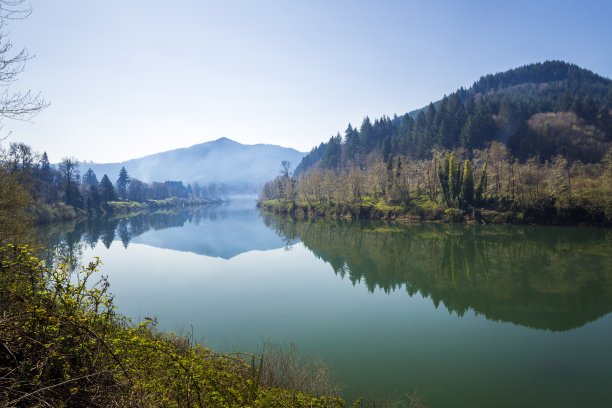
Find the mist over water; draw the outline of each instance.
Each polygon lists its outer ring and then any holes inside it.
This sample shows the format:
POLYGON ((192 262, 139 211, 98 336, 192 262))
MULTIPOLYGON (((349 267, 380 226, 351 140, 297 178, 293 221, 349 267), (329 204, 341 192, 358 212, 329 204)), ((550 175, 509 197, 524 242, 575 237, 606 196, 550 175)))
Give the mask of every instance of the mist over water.
POLYGON ((59 252, 74 254, 85 261, 99 255, 103 262, 102 273, 108 274, 118 311, 138 321, 147 316, 157 316, 162 330, 192 332, 203 344, 222 351, 258 351, 264 338, 281 343, 295 343, 302 354, 317 355, 329 364, 336 378, 344 384, 345 396, 365 395, 393 398, 418 389, 430 406, 600 406, 612 396, 609 386, 612 355, 609 340, 612 336, 612 231, 605 229, 493 226, 403 225, 379 222, 318 220, 313 222, 262 215, 250 201, 234 201, 225 205, 139 215, 135 217, 57 224, 40 231, 59 252))

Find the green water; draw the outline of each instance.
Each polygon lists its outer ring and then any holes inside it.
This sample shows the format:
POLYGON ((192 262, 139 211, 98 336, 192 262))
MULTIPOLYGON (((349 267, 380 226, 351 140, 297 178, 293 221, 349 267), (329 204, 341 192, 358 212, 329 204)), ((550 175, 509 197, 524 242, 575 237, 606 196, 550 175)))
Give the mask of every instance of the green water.
POLYGON ((431 224, 405 225, 376 222, 318 220, 309 222, 262 215, 248 202, 216 207, 148 215, 125 219, 50 225, 40 231, 58 252, 86 259, 100 255, 120 312, 138 320, 150 315, 158 317, 162 329, 191 332, 203 343, 218 350, 258 351, 263 339, 296 344, 302 354, 319 356, 329 364, 336 378, 344 384, 345 398, 361 395, 392 400, 417 389, 431 407, 520 406, 609 406, 612 397, 612 229, 505 226, 455 226, 431 224))

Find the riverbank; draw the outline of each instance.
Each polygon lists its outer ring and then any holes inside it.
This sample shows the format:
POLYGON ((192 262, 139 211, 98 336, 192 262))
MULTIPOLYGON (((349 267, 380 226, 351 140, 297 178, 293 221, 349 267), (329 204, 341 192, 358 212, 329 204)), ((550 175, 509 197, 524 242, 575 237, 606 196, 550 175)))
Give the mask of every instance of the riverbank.
POLYGON ((216 204, 224 203, 225 199, 212 199, 208 200, 200 199, 189 199, 174 197, 161 200, 148 200, 144 202, 128 201, 111 201, 103 204, 99 210, 93 210, 89 211, 71 206, 60 202, 52 204, 39 204, 35 205, 31 208, 30 213, 37 224, 42 224, 60 221, 64 221, 94 216, 135 214, 139 212, 168 208, 189 207, 201 205, 216 204))
POLYGON ((366 197, 360 202, 337 202, 333 201, 303 202, 294 202, 278 199, 258 202, 257 206, 266 212, 294 216, 300 218, 314 218, 318 217, 354 219, 389 220, 403 222, 420 222, 425 221, 457 223, 508 224, 564 225, 612 226, 612 205, 601 199, 593 200, 586 197, 580 197, 570 201, 561 203, 553 199, 537 201, 526 205, 519 205, 515 202, 506 202, 502 200, 489 200, 483 207, 471 207, 464 209, 448 207, 444 204, 433 201, 426 196, 421 196, 412 200, 410 204, 395 205, 387 203, 383 198, 366 197))
MULTIPOLYGON (((99 259, 73 272, 70 262, 59 262, 57 267, 48 268, 36 257, 37 251, 27 246, 9 245, 0 249, 0 344, 0 406, 82 406, 199 407, 212 406, 235 407, 297 407, 344 408, 345 402, 326 393, 330 388, 327 377, 319 375, 317 384, 294 382, 278 369, 286 366, 287 361, 265 355, 221 354, 192 342, 191 338, 156 331, 156 319, 146 318, 141 324, 134 324, 115 312, 107 282, 103 277, 97 284, 91 285, 92 279, 98 279, 97 271, 99 259)), ((317 377, 323 370, 304 377, 317 377)))

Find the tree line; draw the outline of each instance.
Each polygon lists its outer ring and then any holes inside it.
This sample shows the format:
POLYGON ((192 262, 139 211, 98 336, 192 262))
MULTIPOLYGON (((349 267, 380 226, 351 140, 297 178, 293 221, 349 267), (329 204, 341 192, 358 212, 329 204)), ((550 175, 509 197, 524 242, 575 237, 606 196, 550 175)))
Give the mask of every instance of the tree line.
POLYGON ((450 208, 460 209, 465 212, 473 208, 480 208, 507 211, 529 211, 535 209, 548 209, 566 218, 598 216, 612 222, 612 147, 607 151, 599 163, 584 163, 580 161, 570 161, 561 154, 543 162, 538 156, 531 156, 523 162, 517 159, 505 144, 494 142, 482 149, 476 149, 471 152, 461 148, 452 150, 434 149, 430 158, 416 160, 408 156, 388 156, 386 161, 372 155, 364 168, 354 164, 336 169, 318 168, 297 176, 289 174, 285 164, 280 175, 265 185, 260 196, 261 201, 276 199, 288 203, 301 203, 311 208, 323 202, 347 205, 353 209, 374 203, 399 206, 407 210, 437 207, 441 209, 450 208), (571 211, 585 212, 590 215, 571 215, 571 211))
POLYGON ((601 160, 603 154, 612 143, 612 81, 572 64, 556 61, 529 65, 498 74, 483 77, 467 90, 463 88, 420 110, 391 118, 386 116, 373 120, 366 116, 358 128, 349 123, 343 135, 338 133, 312 150, 295 169, 297 174, 304 173, 315 164, 326 170, 355 165, 363 167, 373 153, 385 160, 390 153, 396 156, 408 156, 412 159, 424 159, 431 156, 432 149, 482 149, 494 140, 507 145, 513 155, 522 161, 536 154, 543 162, 561 154, 571 161, 595 162, 601 160), (548 118, 549 113, 559 114, 548 118))
POLYGON ((171 181, 147 183, 130 177, 125 167, 121 168, 117 179, 113 182, 105 173, 100 180, 91 168, 81 175, 78 161, 70 157, 64 157, 57 166, 51 165, 46 151, 40 154, 33 151, 31 147, 23 143, 11 143, 8 148, 0 150, 0 163, 2 163, 2 177, 10 178, 23 187, 37 203, 48 204, 63 203, 74 208, 93 212, 103 210, 108 202, 121 201, 144 202, 150 200, 162 200, 174 197, 208 200, 217 198, 224 193, 224 186, 212 184, 203 186, 196 182, 185 186, 182 181, 171 181))

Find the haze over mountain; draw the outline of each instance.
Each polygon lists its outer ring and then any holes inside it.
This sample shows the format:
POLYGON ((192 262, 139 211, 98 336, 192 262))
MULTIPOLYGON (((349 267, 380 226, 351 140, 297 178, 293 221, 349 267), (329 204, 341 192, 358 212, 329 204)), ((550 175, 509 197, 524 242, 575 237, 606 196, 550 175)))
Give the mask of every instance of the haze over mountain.
POLYGON ((226 138, 221 138, 214 141, 207 142, 186 148, 176 149, 122 162, 101 164, 86 162, 80 163, 80 169, 83 174, 90 167, 100 179, 106 173, 113 182, 117 179, 121 167, 125 167, 130 177, 146 182, 173 180, 180 180, 185 184, 197 182, 204 186, 213 183, 226 185, 228 193, 258 193, 264 183, 279 174, 282 161, 290 161, 295 168, 305 154, 294 149, 265 144, 245 145, 226 138))

